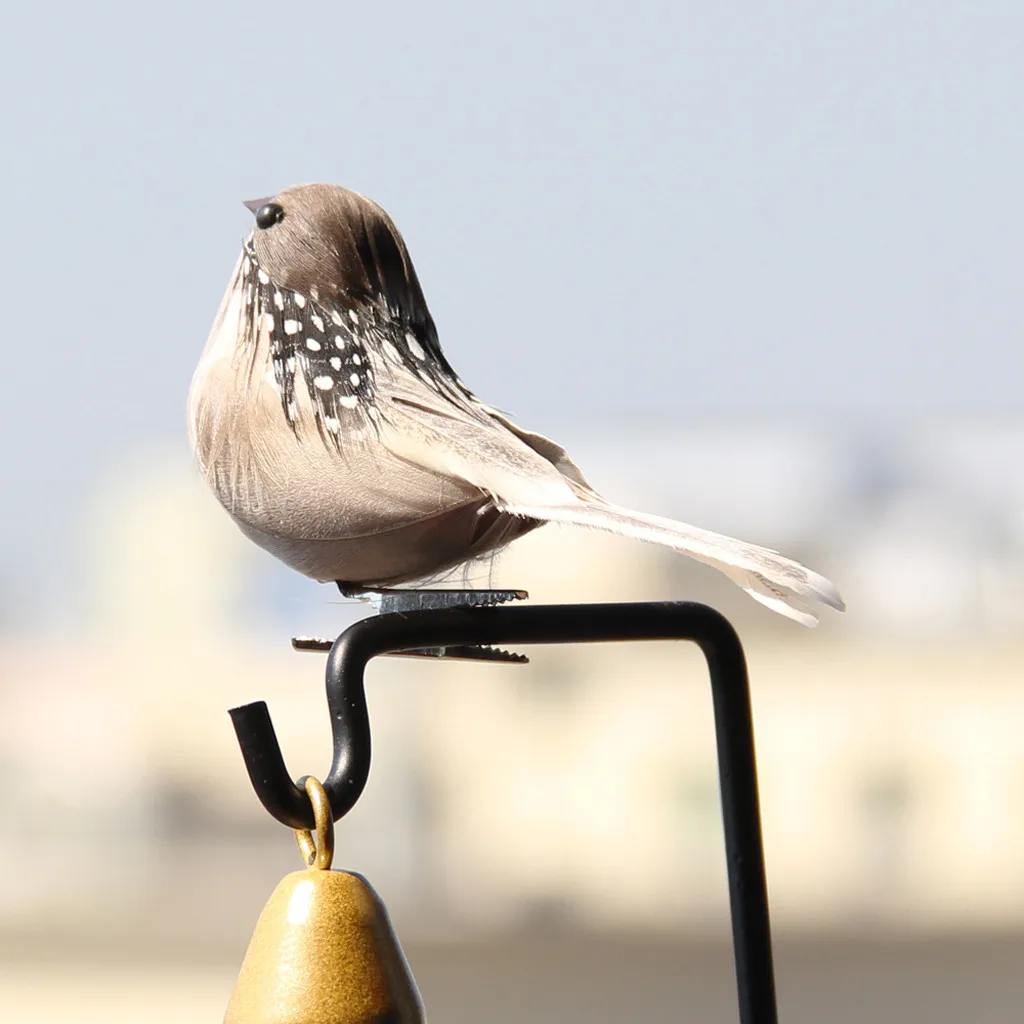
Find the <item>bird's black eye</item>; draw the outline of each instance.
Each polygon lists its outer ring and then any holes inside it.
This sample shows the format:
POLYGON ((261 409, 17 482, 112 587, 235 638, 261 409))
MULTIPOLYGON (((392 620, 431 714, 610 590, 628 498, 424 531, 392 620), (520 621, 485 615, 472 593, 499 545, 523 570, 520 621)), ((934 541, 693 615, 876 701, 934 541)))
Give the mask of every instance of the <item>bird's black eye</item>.
POLYGON ((283 220, 284 216, 284 209, 278 204, 274 203, 270 203, 263 206, 256 212, 255 217, 257 226, 262 229, 268 229, 283 220))

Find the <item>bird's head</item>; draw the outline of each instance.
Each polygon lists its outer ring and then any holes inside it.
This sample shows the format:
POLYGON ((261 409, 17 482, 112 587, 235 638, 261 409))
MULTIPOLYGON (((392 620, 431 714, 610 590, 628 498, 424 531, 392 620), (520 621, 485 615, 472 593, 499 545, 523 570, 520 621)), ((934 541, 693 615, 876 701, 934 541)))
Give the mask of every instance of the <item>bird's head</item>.
POLYGON ((404 240, 387 213, 375 203, 350 189, 328 184, 308 184, 287 188, 277 195, 244 203, 255 215, 255 229, 248 240, 258 265, 276 286, 337 308, 357 310, 369 303, 382 302, 410 324, 433 330, 429 312, 404 240))
POLYGON ((377 397, 379 374, 411 373, 451 401, 467 395, 444 356, 404 240, 386 212, 371 200, 337 185, 311 184, 289 187, 277 195, 244 203, 255 215, 255 228, 246 240, 232 288, 238 292, 242 308, 236 345, 247 357, 248 376, 262 377, 256 362, 266 359, 288 423, 296 430, 304 393, 309 397, 321 435, 339 444, 345 422, 383 415, 377 397))

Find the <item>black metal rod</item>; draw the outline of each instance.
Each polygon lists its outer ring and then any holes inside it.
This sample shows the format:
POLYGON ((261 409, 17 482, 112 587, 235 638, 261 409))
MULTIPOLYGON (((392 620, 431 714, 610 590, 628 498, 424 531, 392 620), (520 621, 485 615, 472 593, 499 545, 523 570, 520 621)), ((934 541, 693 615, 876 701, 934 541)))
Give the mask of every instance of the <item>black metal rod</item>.
MULTIPOLYGON (((370 762, 370 734, 364 691, 365 665, 376 655, 408 649, 469 644, 541 644, 683 639, 697 643, 706 658, 711 678, 741 1024, 777 1024, 768 899, 761 830, 751 706, 745 658, 738 636, 726 618, 707 606, 688 602, 460 608, 383 615, 356 622, 337 639, 328 657, 326 680, 334 737, 334 761, 324 784, 336 820, 352 808, 366 783, 370 762)), ((314 822, 306 794, 288 775, 265 705, 261 702, 232 710, 231 714, 250 778, 262 803, 275 818, 292 828, 310 828, 314 822)))

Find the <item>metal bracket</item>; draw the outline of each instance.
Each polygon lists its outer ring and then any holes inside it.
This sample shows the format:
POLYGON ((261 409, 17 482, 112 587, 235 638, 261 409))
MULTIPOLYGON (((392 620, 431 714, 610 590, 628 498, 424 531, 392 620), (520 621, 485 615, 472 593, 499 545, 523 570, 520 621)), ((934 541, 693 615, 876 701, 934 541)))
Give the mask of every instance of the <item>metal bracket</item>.
MULTIPOLYGON (((326 669, 327 696, 332 720, 334 759, 324 784, 335 820, 353 808, 365 785, 370 767, 371 740, 364 688, 364 673, 369 660, 381 654, 493 644, 547 644, 676 639, 696 642, 708 663, 713 699, 734 950, 741 1024, 777 1024, 777 1017, 765 867, 763 851, 750 694, 744 654, 738 636, 728 620, 708 606, 688 602, 624 604, 455 608, 386 614, 362 620, 346 630, 331 646, 326 669)), ((230 711, 252 785, 268 813, 290 828, 309 829, 315 822, 305 790, 294 783, 285 766, 265 702, 257 702, 230 711)), ((630 679, 631 697, 637 693, 630 679)))

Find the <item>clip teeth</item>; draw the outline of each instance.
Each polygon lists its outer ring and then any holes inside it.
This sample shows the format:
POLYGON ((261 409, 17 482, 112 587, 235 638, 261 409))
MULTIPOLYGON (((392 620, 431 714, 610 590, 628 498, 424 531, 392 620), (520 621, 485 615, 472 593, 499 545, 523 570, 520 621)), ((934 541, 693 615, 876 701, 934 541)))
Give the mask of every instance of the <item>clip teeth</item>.
POLYGON ((458 645, 449 647, 411 649, 405 651, 393 652, 392 656, 454 660, 465 660, 525 664, 529 661, 527 656, 487 645, 458 645))
MULTIPOLYGON (((455 645, 457 646, 412 649, 403 651, 390 652, 389 656, 459 660, 469 660, 526 664, 529 660, 527 656, 487 645, 455 645)), ((326 653, 330 651, 334 643, 331 639, 312 637, 294 637, 291 642, 294 650, 303 652, 326 653)))
POLYGON ((440 610, 450 608, 482 607, 493 606, 527 598, 529 594, 523 590, 468 590, 446 589, 407 589, 355 590, 338 582, 338 587, 343 596, 369 602, 379 614, 428 610, 440 610))

